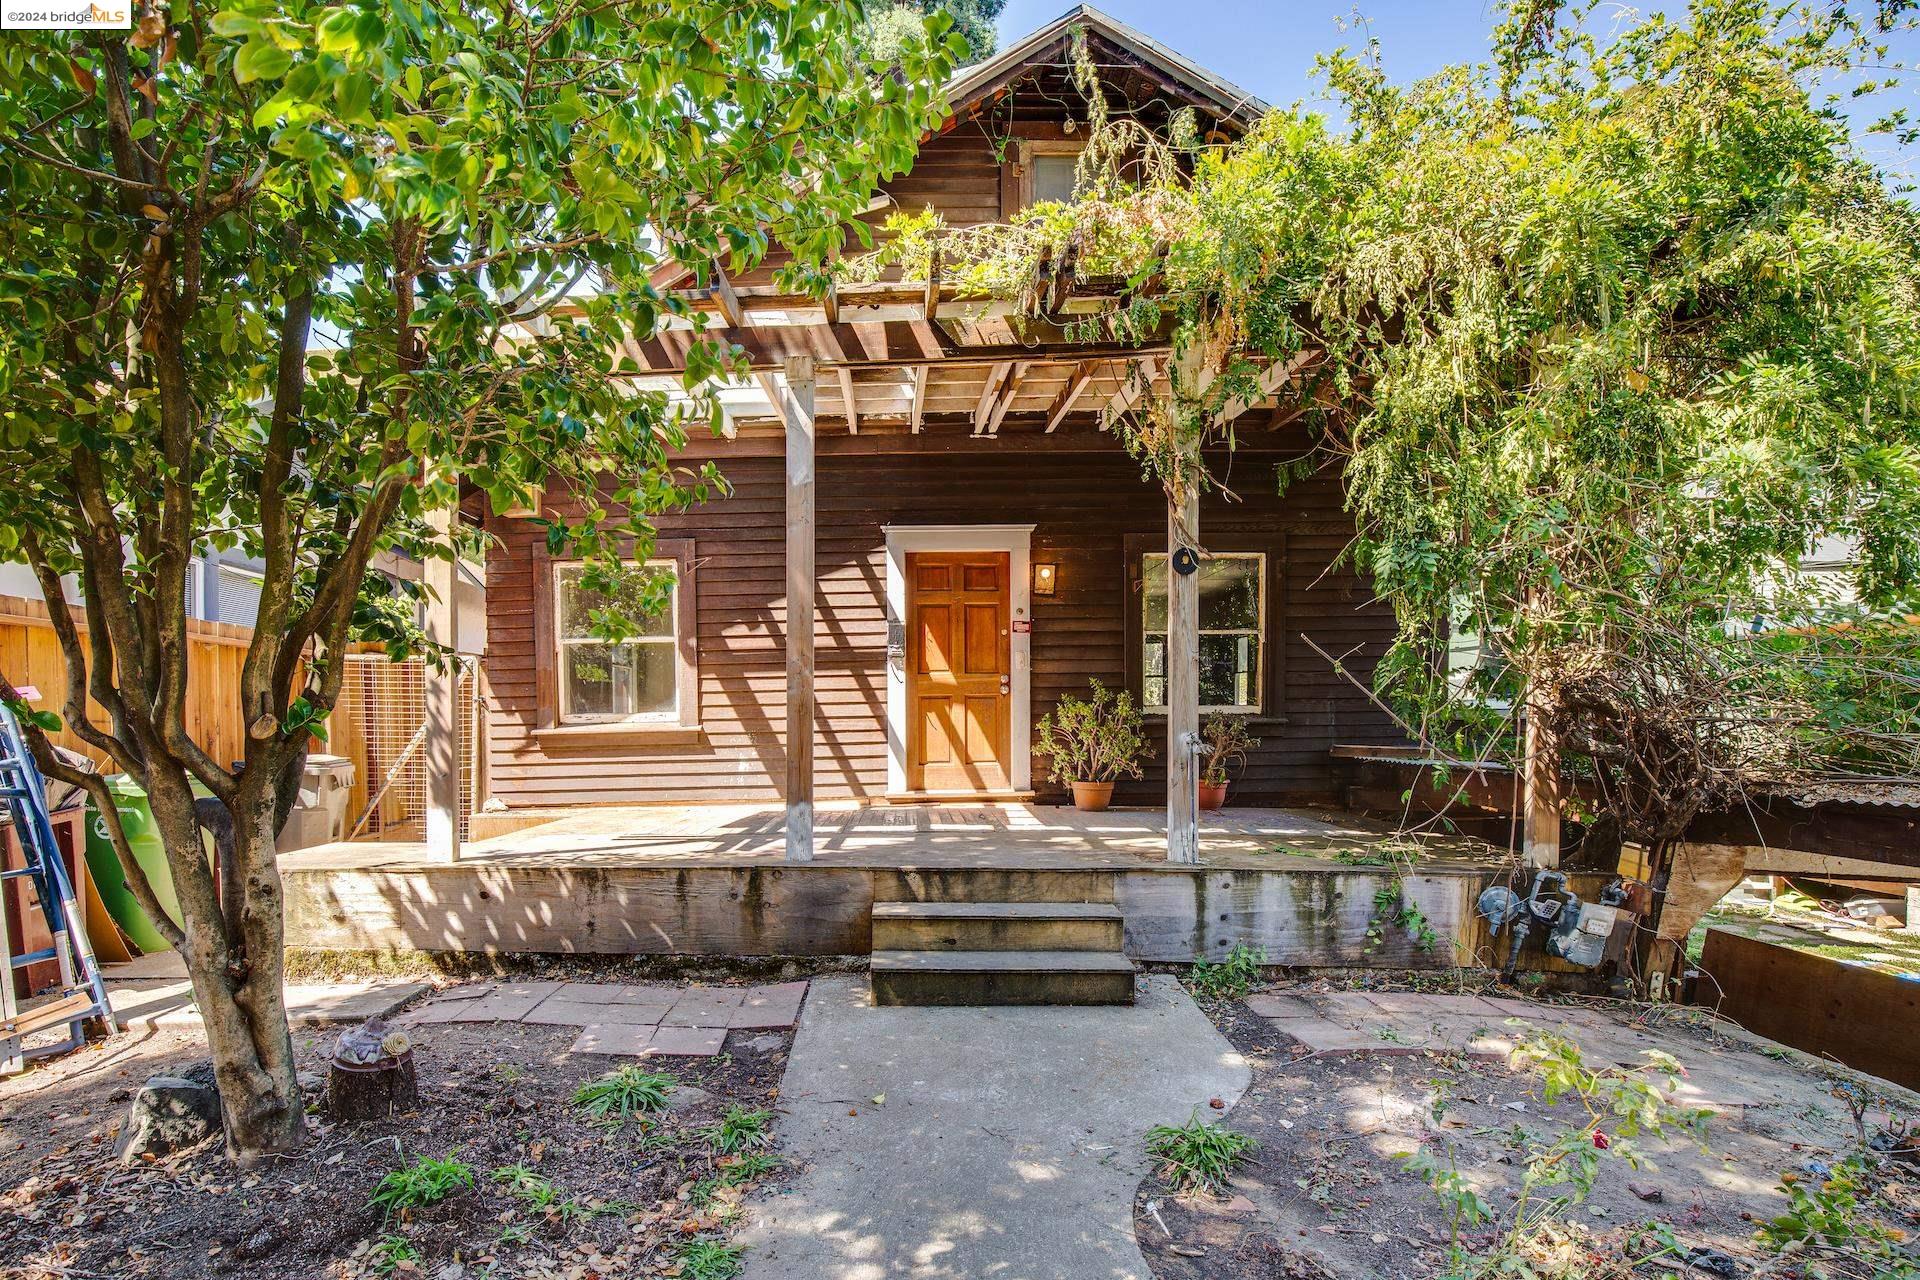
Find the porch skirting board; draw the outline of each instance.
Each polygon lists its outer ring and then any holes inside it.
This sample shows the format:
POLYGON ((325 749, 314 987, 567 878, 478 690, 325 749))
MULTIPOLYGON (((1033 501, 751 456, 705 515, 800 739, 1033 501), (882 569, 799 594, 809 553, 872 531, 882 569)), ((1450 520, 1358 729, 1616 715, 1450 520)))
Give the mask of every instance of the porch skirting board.
MULTIPOLYGON (((324 951, 530 953, 621 955, 849 956, 872 952, 872 904, 920 896, 925 880, 994 872, 968 868, 903 869, 822 865, 697 866, 519 865, 464 864, 403 869, 296 867, 285 870, 287 946, 324 951)), ((1424 914, 1440 940, 1425 952, 1406 931, 1388 924, 1377 941, 1369 938, 1376 892, 1394 884, 1390 871, 1369 868, 1252 870, 1170 866, 1113 870, 1115 901, 1124 917, 1124 952, 1135 961, 1176 963, 1224 957, 1236 944, 1263 948, 1271 965, 1333 968, 1486 966, 1493 951, 1473 902, 1498 873, 1482 868, 1439 869, 1405 877, 1401 894, 1424 914)), ((1604 878, 1575 876, 1575 890, 1590 897, 1604 878)))

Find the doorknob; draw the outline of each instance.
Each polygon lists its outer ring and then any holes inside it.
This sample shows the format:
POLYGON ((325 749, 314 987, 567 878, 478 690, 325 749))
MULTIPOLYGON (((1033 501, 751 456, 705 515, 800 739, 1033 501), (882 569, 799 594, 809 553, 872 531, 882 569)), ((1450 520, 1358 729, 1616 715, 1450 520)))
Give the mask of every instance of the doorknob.
POLYGON ((1000 681, 1000 693, 1004 695, 1010 693, 1010 683, 1008 679, 1003 676, 1000 681))

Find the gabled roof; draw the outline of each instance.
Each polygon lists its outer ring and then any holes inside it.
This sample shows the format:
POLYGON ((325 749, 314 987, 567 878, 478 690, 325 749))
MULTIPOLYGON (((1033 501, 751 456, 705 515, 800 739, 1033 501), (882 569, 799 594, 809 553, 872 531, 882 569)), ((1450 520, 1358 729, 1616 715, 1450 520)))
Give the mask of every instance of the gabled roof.
POLYGON ((980 63, 959 71, 949 82, 946 90, 956 116, 1019 77, 1054 45, 1065 43, 1074 27, 1083 27, 1140 61, 1144 70, 1185 90, 1189 95, 1215 108, 1223 118, 1250 125, 1268 110, 1267 104, 1249 92, 1211 72, 1132 27, 1087 4, 1078 4, 1066 13, 980 63))

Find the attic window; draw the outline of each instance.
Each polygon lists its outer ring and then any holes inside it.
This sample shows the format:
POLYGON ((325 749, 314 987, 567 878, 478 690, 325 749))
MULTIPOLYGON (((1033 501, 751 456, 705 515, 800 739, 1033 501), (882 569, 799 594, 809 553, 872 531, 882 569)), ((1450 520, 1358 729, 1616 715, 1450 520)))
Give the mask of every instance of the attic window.
POLYGON ((1024 208, 1043 201, 1070 202, 1075 194, 1079 158, 1085 144, 1081 139, 1024 140, 1020 145, 1017 167, 1018 208, 1024 208))
POLYGON ((1033 203, 1049 201, 1068 203, 1072 201, 1077 183, 1078 156, 1069 155, 1039 155, 1032 160, 1030 178, 1033 203))

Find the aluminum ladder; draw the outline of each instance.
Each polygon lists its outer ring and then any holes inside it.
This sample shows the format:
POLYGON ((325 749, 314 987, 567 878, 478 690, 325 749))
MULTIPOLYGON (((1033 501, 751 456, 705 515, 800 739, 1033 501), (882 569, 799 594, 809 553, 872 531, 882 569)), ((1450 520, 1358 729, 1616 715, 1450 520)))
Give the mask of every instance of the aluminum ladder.
POLYGON ((0 803, 4 804, 25 859, 23 868, 0 871, 0 884, 31 877, 35 904, 23 904, 23 914, 37 905, 53 939, 50 946, 16 956, 5 910, 0 909, 0 955, 7 961, 0 971, 0 1073, 19 1071, 27 1060, 66 1052, 86 1044, 89 1025, 97 1020, 110 1035, 117 1027, 101 972, 86 934, 84 918, 58 847, 47 808, 42 774, 26 746, 12 709, 0 704, 0 803), (15 994, 14 973, 28 965, 57 960, 61 986, 54 998, 23 1011, 15 994), (27 1048, 25 1038, 65 1023, 69 1033, 64 1041, 27 1048))

